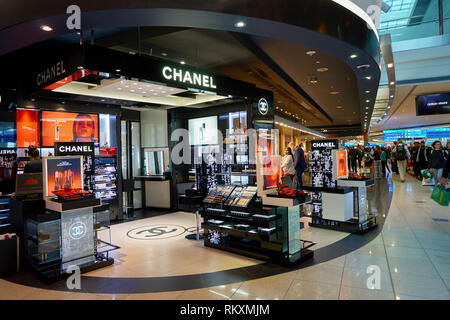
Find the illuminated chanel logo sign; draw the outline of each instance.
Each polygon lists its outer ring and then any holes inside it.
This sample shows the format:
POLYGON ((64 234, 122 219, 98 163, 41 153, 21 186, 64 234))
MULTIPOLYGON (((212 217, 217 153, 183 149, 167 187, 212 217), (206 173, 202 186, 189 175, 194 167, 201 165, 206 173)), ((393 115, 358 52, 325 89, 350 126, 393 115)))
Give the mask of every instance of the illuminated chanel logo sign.
POLYGON ((266 115, 268 112, 269 107, 268 104, 267 100, 263 98, 261 98, 258 103, 258 109, 261 115, 266 115))
POLYGON ((166 65, 162 70, 163 77, 168 80, 171 80, 181 82, 181 83, 195 85, 208 88, 216 89, 215 81, 213 77, 206 75, 181 69, 173 68, 166 65))
POLYGON ((70 228, 69 233, 71 238, 75 240, 80 239, 86 234, 86 226, 84 223, 80 222, 75 222, 70 228))

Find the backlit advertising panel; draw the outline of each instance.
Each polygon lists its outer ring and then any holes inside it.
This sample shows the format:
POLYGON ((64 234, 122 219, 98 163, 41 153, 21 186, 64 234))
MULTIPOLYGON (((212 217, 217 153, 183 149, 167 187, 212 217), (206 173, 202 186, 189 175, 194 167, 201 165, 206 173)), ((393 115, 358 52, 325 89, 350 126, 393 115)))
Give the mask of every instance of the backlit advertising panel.
POLYGON ((17 133, 17 148, 27 148, 32 145, 38 147, 40 146, 40 131, 39 114, 39 110, 27 109, 16 109, 17 133))
POLYGON ((42 145, 46 147, 53 147, 55 142, 91 142, 98 143, 98 115, 94 114, 70 113, 64 112, 42 111, 42 145))

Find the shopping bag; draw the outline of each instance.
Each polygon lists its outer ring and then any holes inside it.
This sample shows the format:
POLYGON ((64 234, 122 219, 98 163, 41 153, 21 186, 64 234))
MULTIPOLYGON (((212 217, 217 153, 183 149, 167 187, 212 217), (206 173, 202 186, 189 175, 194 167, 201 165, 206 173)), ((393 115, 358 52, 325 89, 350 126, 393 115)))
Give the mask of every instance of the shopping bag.
POLYGON ((435 186, 433 190, 431 195, 431 199, 432 199, 438 203, 443 206, 448 206, 450 202, 450 190, 447 190, 443 187, 435 186))
POLYGON ((450 202, 450 189, 446 189, 443 186, 440 199, 439 204, 443 206, 449 206, 450 202))
POLYGON ((423 178, 428 179, 432 178, 433 176, 433 175, 432 171, 425 169, 421 171, 421 173, 423 177, 423 178))
POLYGON ((433 178, 425 178, 425 176, 422 180, 422 186, 433 186, 437 183, 435 183, 435 179, 433 178))

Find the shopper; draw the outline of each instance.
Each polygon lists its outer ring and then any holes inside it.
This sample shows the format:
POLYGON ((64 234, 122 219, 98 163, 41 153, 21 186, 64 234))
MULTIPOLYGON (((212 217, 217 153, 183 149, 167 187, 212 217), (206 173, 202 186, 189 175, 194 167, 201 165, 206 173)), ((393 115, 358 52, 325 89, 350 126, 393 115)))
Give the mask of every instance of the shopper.
POLYGON ((357 164, 358 154, 358 150, 356 146, 352 147, 349 154, 350 164, 350 171, 355 172, 357 172, 357 164))
POLYGON ((416 155, 415 162, 417 165, 419 172, 418 179, 423 180, 422 171, 428 167, 428 163, 429 155, 427 148, 426 150, 425 142, 421 140, 419 148, 416 155))
POLYGON ((404 145, 401 139, 399 139, 397 144, 393 151, 396 161, 398 170, 400 177, 401 182, 405 182, 406 168, 406 163, 407 159, 410 159, 410 154, 408 149, 406 145, 404 145))
POLYGON ((358 152, 357 156, 358 164, 358 168, 362 168, 362 161, 364 153, 362 148, 364 147, 362 145, 358 145, 358 150, 357 148, 358 152))
POLYGON ((419 153, 420 147, 419 142, 414 142, 414 145, 410 153, 411 153, 411 160, 413 167, 414 176, 419 179, 420 175, 420 170, 419 163, 417 159, 418 151, 419 153))
POLYGON ((392 169, 393 173, 399 174, 397 163, 395 156, 395 155, 394 151, 397 146, 397 141, 395 141, 393 146, 391 155, 392 169))
POLYGON ((294 166, 294 156, 290 147, 286 147, 285 152, 285 154, 282 160, 281 167, 282 172, 283 182, 291 188, 293 188, 294 184, 293 185, 295 175, 296 173, 294 166))
POLYGON ((450 156, 448 156, 445 167, 444 167, 443 171, 443 175, 440 182, 442 186, 446 186, 446 184, 447 184, 450 172, 450 156))
POLYGON ((303 186, 302 179, 303 172, 306 170, 307 166, 305 158, 303 149, 302 148, 302 144, 298 145, 295 150, 294 161, 294 167, 296 172, 297 184, 297 190, 302 190, 303 186))
POLYGON ((433 176, 435 179, 435 185, 439 184, 441 179, 443 175, 443 168, 445 167, 448 157, 447 151, 442 148, 442 146, 441 142, 437 140, 438 141, 434 141, 432 145, 433 149, 430 154, 430 157, 428 167, 433 172, 433 176))
POLYGON ((380 157, 382 170, 383 177, 386 177, 387 169, 389 170, 388 166, 387 168, 387 163, 388 157, 387 152, 385 147, 381 147, 382 152, 381 153, 380 157))
POLYGON ((445 148, 448 153, 450 154, 450 141, 448 141, 445 148))
POLYGON ((25 165, 24 172, 25 173, 41 173, 42 171, 42 163, 38 149, 34 146, 30 146, 28 150, 29 162, 25 165))

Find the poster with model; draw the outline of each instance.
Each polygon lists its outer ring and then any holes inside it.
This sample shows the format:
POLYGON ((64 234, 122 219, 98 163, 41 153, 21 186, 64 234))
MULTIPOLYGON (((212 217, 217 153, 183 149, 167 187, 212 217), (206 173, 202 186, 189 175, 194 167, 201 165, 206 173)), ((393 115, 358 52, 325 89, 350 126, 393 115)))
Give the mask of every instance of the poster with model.
POLYGON ((83 163, 82 156, 66 156, 64 157, 44 157, 43 160, 44 188, 44 192, 45 196, 54 196, 54 191, 60 191, 76 189, 83 189, 83 170, 82 172, 83 163))
POLYGON ((217 116, 211 116, 213 117, 208 117, 192 119, 189 119, 188 123, 189 133, 189 137, 190 145, 209 145, 218 144, 218 123, 217 116))
POLYGON ((39 114, 39 110, 27 109, 22 109, 18 108, 16 111, 17 135, 17 148, 27 148, 32 145, 38 147, 40 146, 40 131, 39 114))
POLYGON ((53 147, 55 142, 91 142, 98 143, 98 115, 94 114, 70 113, 64 112, 42 111, 42 145, 46 147, 53 147))

